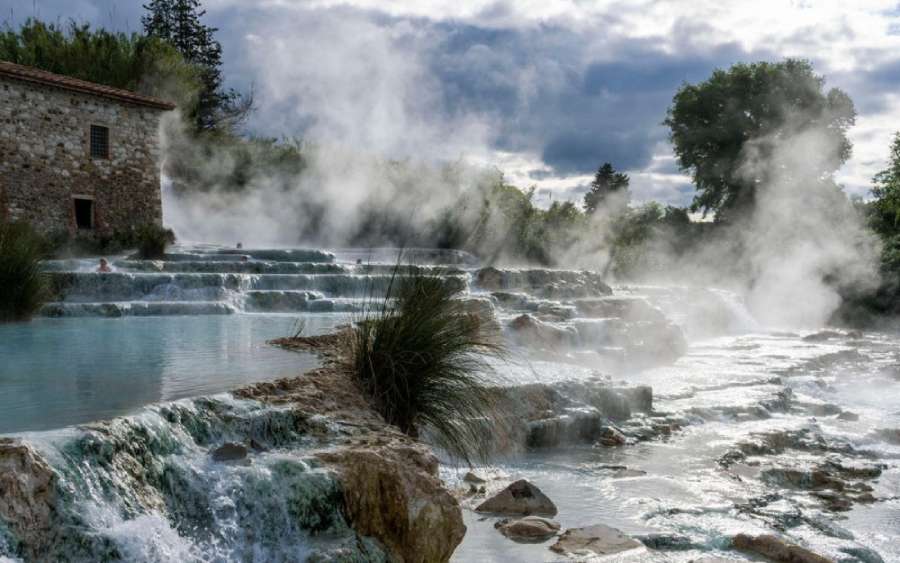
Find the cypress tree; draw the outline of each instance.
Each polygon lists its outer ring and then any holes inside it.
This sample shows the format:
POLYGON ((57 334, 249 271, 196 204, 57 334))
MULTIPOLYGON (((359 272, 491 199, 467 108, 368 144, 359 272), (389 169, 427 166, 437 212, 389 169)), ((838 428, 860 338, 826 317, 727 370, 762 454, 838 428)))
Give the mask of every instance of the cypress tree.
POLYGON ((249 111, 252 105, 252 99, 243 96, 233 90, 223 90, 221 69, 222 59, 222 46, 215 38, 216 28, 204 25, 200 20, 206 13, 199 0, 153 0, 144 6, 148 13, 141 18, 145 33, 165 40, 174 46, 187 61, 199 67, 203 86, 198 97, 198 103, 191 116, 198 131, 214 130, 241 120, 249 111))
POLYGON ((590 190, 584 195, 584 205, 585 211, 589 214, 593 213, 604 204, 609 196, 615 193, 623 191, 627 192, 630 181, 629 177, 623 173, 617 172, 611 164, 607 162, 602 165, 596 173, 594 179, 590 185, 590 190))

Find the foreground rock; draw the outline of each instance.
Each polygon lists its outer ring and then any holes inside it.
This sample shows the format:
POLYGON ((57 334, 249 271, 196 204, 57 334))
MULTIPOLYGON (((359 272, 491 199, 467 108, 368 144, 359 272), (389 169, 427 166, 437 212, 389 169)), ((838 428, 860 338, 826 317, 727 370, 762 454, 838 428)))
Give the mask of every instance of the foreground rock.
POLYGON ((826 558, 794 544, 789 543, 773 535, 766 535, 752 536, 744 534, 739 534, 733 538, 733 545, 736 549, 757 554, 780 563, 833 563, 830 559, 826 558))
POLYGON ((438 476, 438 460, 422 445, 398 439, 389 443, 339 449, 319 454, 319 458, 337 469, 343 487, 345 512, 350 524, 359 534, 376 538, 386 547, 393 560, 406 563, 447 561, 464 536, 466 530, 458 502, 444 487, 438 476))
POLYGON ((515 541, 526 542, 542 542, 556 535, 560 529, 560 525, 555 521, 535 516, 528 516, 523 518, 514 520, 504 519, 494 525, 505 536, 515 541))
POLYGON ((599 524, 583 528, 568 529, 550 549, 558 553, 573 556, 610 555, 636 549, 643 549, 643 544, 614 528, 599 524))
POLYGON ((542 515, 551 517, 557 515, 557 507, 540 489, 526 480, 522 479, 511 484, 502 491, 482 503, 476 508, 476 512, 512 515, 542 515))

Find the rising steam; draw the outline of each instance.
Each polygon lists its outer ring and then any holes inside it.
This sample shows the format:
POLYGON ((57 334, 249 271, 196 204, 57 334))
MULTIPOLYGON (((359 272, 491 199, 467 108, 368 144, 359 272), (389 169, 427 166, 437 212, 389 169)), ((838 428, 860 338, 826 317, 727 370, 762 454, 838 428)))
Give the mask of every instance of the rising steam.
MULTIPOLYGON (((174 190, 169 181, 164 182, 165 219, 183 240, 231 244, 336 246, 416 243, 415 233, 427 230, 450 209, 459 215, 466 230, 487 228, 501 236, 512 229, 497 212, 479 216, 476 206, 485 186, 498 181, 497 171, 481 164, 490 160, 492 127, 485 117, 448 109, 440 82, 428 72, 423 56, 430 45, 404 23, 374 22, 348 12, 311 10, 285 23, 250 22, 244 63, 257 70, 256 101, 267 108, 259 123, 262 130, 287 134, 303 129, 305 167, 299 175, 277 170, 253 169, 245 190, 233 193, 222 190, 174 190), (407 233, 385 228, 377 237, 359 240, 360 223, 378 217, 402 217, 410 227, 407 233)), ((798 125, 787 124, 777 136, 752 140, 744 147, 742 173, 757 186, 752 209, 731 226, 675 260, 671 241, 663 235, 646 243, 644 262, 654 267, 632 273, 634 278, 656 282, 735 288, 744 294, 753 313, 767 325, 818 326, 840 305, 839 288, 875 282, 877 243, 831 177, 816 177, 822 159, 835 158, 834 135, 808 126, 810 116, 792 116, 798 125)), ((591 217, 584 236, 560 248, 549 249, 562 266, 607 271, 615 252, 610 243, 616 210, 608 209, 591 217)), ((206 178, 236 167, 232 154, 206 154, 193 164, 206 178)), ((192 149, 176 125, 164 126, 166 151, 184 154, 192 149)), ((366 225, 367 232, 378 232, 378 225, 366 225)))

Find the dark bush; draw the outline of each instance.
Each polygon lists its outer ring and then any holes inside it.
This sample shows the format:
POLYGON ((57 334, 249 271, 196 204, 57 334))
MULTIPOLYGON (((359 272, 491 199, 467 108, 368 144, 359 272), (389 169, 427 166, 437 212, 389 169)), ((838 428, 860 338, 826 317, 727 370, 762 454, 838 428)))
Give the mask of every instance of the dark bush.
POLYGON ((48 286, 46 276, 41 272, 40 261, 47 256, 48 244, 26 223, 0 223, 0 322, 6 322, 27 320, 42 306, 48 295, 48 286))
POLYGON ((167 246, 175 242, 175 236, 172 230, 153 224, 146 224, 139 227, 135 232, 135 238, 138 252, 137 253, 141 259, 160 259, 164 258, 167 246))

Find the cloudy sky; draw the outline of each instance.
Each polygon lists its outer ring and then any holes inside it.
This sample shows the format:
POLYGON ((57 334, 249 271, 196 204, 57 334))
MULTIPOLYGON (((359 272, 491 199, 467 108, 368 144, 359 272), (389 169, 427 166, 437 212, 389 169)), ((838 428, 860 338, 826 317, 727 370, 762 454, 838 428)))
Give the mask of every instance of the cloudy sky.
MULTIPOLYGON (((809 58, 830 87, 840 87, 854 99, 859 115, 851 136, 855 146, 853 158, 838 174, 848 193, 866 195, 871 176, 883 166, 892 132, 900 128, 900 11, 896 1, 757 1, 689 0, 677 1, 485 0, 205 0, 207 23, 219 27, 229 85, 241 90, 254 89, 259 108, 248 128, 270 136, 300 136, 401 157, 411 155, 453 159, 466 158, 497 164, 517 186, 538 186, 540 199, 579 198, 597 165, 607 160, 630 173, 635 200, 655 199, 679 205, 690 202, 693 187, 678 172, 661 121, 678 85, 705 79, 713 70, 736 63, 797 57, 809 58)), ((14 25, 35 14, 46 21, 74 19, 128 31, 140 30, 141 0, 0 0, 0 18, 14 25)))

